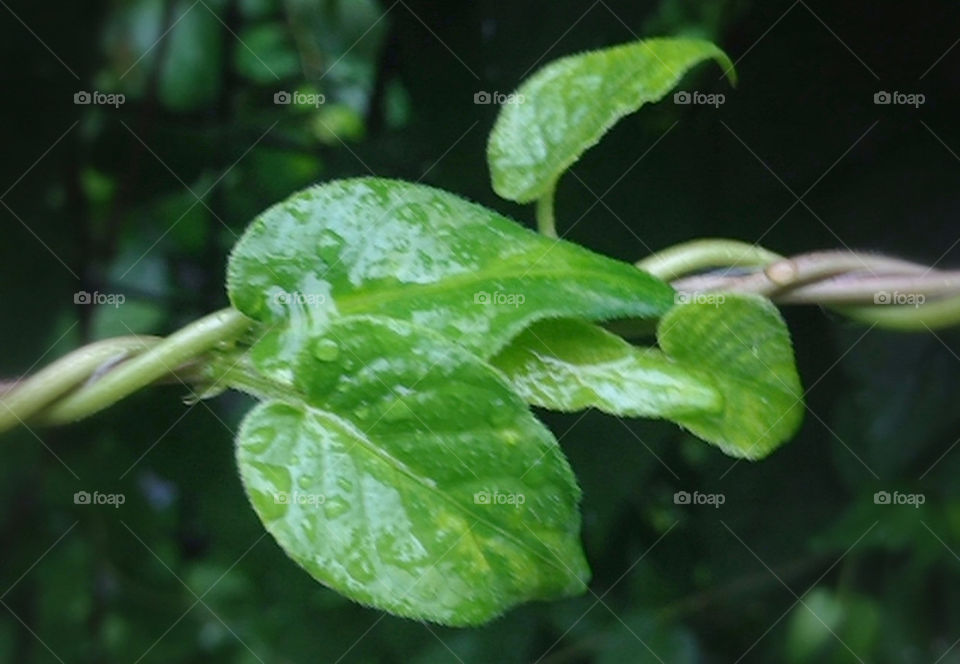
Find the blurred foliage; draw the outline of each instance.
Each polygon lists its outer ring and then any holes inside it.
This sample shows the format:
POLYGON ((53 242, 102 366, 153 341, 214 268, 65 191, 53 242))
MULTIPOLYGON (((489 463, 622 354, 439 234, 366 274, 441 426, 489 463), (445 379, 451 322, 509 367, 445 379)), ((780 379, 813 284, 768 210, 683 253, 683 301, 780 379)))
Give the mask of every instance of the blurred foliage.
MULTIPOLYGON (((730 92, 712 71, 684 79, 689 88, 728 96, 720 109, 659 103, 624 121, 560 183, 557 227, 572 240, 627 261, 691 236, 727 236, 761 242, 782 253, 846 245, 895 253, 942 266, 957 265, 960 49, 953 49, 960 9, 950 3, 880 4, 669 0, 532 3, 299 0, 103 0, 91 3, 10 3, 0 10, 5 61, 0 260, 3 270, 0 375, 24 373, 95 337, 134 332, 164 333, 225 303, 222 280, 226 254, 249 219, 269 205, 313 181, 372 173, 427 182, 460 193, 530 224, 533 210, 498 200, 490 188, 483 148, 497 108, 472 102, 478 90, 508 92, 536 66, 558 56, 658 33, 712 38, 736 60, 741 86, 730 92), (873 105, 878 89, 925 93, 922 108, 873 105), (74 305, 74 292, 124 293, 120 308, 74 305), (127 95, 120 107, 71 103, 81 90, 127 95), (324 104, 275 104, 278 92, 323 95, 324 104)), ((952 406, 960 387, 958 334, 902 335, 870 330, 812 309, 789 309, 788 315, 810 407, 798 438, 761 464, 736 463, 665 423, 547 414, 584 487, 584 539, 594 572, 593 593, 572 600, 523 607, 479 630, 450 630, 385 616, 349 602, 316 584, 279 551, 247 505, 234 467, 231 432, 250 403, 235 394, 185 408, 183 385, 157 387, 73 428, 16 432, 3 441, 0 591, 0 661, 5 662, 699 662, 960 662, 960 495, 960 412, 952 406), (124 493, 127 502, 119 508, 73 504, 79 490, 124 493), (725 494, 721 508, 674 504, 676 491, 725 494), (923 494, 923 505, 876 504, 874 494, 923 494)))

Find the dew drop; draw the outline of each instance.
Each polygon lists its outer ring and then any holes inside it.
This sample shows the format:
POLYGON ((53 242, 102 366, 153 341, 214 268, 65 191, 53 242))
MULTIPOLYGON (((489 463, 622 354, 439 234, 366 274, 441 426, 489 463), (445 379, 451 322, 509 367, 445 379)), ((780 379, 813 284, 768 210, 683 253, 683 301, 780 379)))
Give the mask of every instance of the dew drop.
POLYGON ((404 221, 417 224, 424 224, 429 220, 429 216, 423 206, 417 203, 410 203, 400 206, 397 210, 397 217, 404 221))
POLYGON ((312 345, 312 355, 318 360, 324 362, 331 362, 335 360, 339 357, 340 351, 338 344, 334 341, 330 339, 319 339, 312 345))
POLYGON ((416 415, 411 408, 403 399, 395 399, 383 414, 382 417, 386 422, 401 422, 415 419, 416 415))
POLYGON ((348 573, 357 580, 363 582, 370 582, 376 577, 372 563, 367 558, 361 558, 348 561, 345 566, 348 573))
POLYGON ((344 514, 349 510, 350 506, 344 499, 337 497, 331 497, 324 501, 323 506, 324 515, 329 519, 334 519, 344 514))

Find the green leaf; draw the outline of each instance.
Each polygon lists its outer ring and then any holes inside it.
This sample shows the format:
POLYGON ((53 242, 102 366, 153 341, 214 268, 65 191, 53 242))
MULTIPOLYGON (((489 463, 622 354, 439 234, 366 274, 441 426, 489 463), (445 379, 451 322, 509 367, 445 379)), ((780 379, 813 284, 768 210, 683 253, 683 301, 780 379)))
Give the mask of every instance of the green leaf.
POLYGON ((662 318, 658 328, 658 342, 665 353, 683 364, 710 371, 725 400, 724 412, 718 415, 696 414, 676 419, 679 423, 701 438, 717 445, 728 455, 750 459, 763 458, 794 435, 802 422, 804 410, 802 387, 796 369, 789 332, 777 308, 768 300, 758 296, 726 294, 706 297, 677 307, 662 318))
POLYGON ((606 258, 569 243, 545 238, 494 212, 437 189, 398 181, 367 178, 337 181, 305 190, 266 211, 252 223, 231 254, 228 270, 228 290, 233 306, 252 318, 269 324, 286 324, 294 320, 314 320, 320 327, 330 315, 376 314, 406 320, 438 332, 487 358, 533 321, 547 317, 570 316, 599 320, 621 317, 658 317, 673 305, 673 291, 668 285, 628 264, 606 258))
POLYGON ((519 87, 516 94, 521 103, 503 105, 490 137, 487 154, 494 189, 501 197, 523 203, 533 201, 551 192, 561 174, 592 146, 621 118, 638 110, 643 104, 659 100, 673 88, 690 68, 707 59, 714 59, 727 73, 731 82, 736 82, 733 66, 728 57, 712 43, 703 40, 661 38, 646 40, 566 57, 550 63, 539 70, 519 87))
POLYGON ((661 350, 635 347, 600 328, 573 321, 553 321, 537 324, 517 338, 490 362, 505 372, 519 394, 534 405, 565 411, 594 407, 618 415, 665 418, 672 420, 734 457, 762 459, 794 434, 803 418, 802 392, 793 357, 788 331, 776 308, 762 297, 726 294, 679 305, 662 318, 657 331, 661 350))
POLYGON ((453 625, 481 624, 519 602, 560 597, 583 592, 589 573, 579 542, 579 487, 554 437, 532 414, 499 373, 464 349, 429 330, 387 317, 337 317, 290 366, 291 382, 239 386, 269 398, 247 416, 238 435, 237 458, 246 491, 261 520, 287 554, 320 581, 355 600, 403 616, 453 625))
POLYGON ((567 412, 593 407, 612 414, 636 417, 671 418, 691 413, 722 412, 724 400, 709 375, 681 365, 656 349, 636 347, 602 328, 580 320, 561 319, 538 322, 520 334, 490 362, 507 374, 517 392, 531 404, 567 412))

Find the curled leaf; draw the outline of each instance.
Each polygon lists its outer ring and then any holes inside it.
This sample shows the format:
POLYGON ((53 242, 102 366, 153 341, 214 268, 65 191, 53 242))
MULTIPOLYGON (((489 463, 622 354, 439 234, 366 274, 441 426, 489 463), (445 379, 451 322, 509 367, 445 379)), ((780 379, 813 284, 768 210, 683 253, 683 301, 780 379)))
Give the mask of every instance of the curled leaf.
POLYGON ((788 332, 775 306, 761 297, 741 295, 717 295, 676 306, 659 322, 658 339, 661 350, 636 347, 597 326, 575 321, 547 321, 534 325, 490 361, 506 373, 517 392, 534 405, 565 411, 594 407, 618 415, 663 418, 676 422, 729 455, 751 459, 763 458, 794 434, 802 419, 803 398, 788 332))
POLYGON ((677 362, 655 348, 639 348, 598 326, 580 320, 561 319, 538 322, 523 332, 490 361, 505 372, 519 394, 534 405, 569 412, 591 407, 616 415, 669 419, 687 414, 723 412, 724 399, 709 375, 677 362))

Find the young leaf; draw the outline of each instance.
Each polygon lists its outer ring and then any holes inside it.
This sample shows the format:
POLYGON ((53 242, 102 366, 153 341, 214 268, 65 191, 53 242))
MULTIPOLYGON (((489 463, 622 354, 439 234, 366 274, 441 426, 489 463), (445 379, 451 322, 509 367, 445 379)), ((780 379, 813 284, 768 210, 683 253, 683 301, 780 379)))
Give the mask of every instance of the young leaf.
POLYGON ((522 203, 531 202, 551 192, 561 174, 592 146, 622 117, 638 110, 643 104, 659 100, 673 88, 690 68, 707 59, 713 59, 726 71, 731 82, 735 82, 734 66, 721 50, 709 42, 690 39, 657 38, 561 58, 544 66, 518 88, 517 97, 522 102, 503 106, 490 136, 487 155, 494 189, 501 197, 522 203))
POLYGON ((487 358, 533 321, 547 317, 570 316, 599 320, 621 317, 659 317, 674 303, 671 287, 628 264, 606 258, 569 243, 545 238, 494 212, 437 189, 398 181, 367 178, 332 182, 300 192, 255 219, 233 251, 228 268, 228 291, 234 307, 256 320, 272 324, 287 323, 295 319, 319 319, 318 326, 336 310, 342 315, 377 314, 410 321, 434 330, 487 358))
POLYGON ((579 541, 579 487, 556 441, 497 372, 470 352, 434 333, 402 321, 379 317, 337 317, 291 365, 292 384, 251 389, 270 399, 249 413, 238 434, 237 455, 241 476, 254 509, 281 547, 316 579, 355 600, 403 616, 451 625, 481 624, 521 601, 555 598, 583 592, 589 573, 579 541))
POLYGON ((671 418, 694 413, 719 413, 723 411, 724 399, 708 374, 683 366, 656 349, 635 347, 620 337, 588 322, 570 319, 556 319, 535 323, 507 345, 491 362, 508 376, 516 391, 530 403, 539 406, 568 412, 593 407, 609 413, 634 417, 671 418))
POLYGON ((594 407, 618 415, 658 417, 672 420, 734 457, 761 459, 793 435, 801 422, 803 411, 802 394, 788 333, 777 309, 762 297, 724 294, 723 299, 682 304, 669 312, 659 323, 658 338, 662 350, 638 348, 596 326, 571 321, 538 323, 522 334, 490 362, 505 372, 520 395, 534 405, 565 411, 594 407))
POLYGON ((713 299, 698 300, 678 306, 663 318, 658 327, 658 342, 664 352, 682 364, 699 367, 710 372, 725 398, 723 414, 692 414, 676 419, 679 423, 701 438, 718 445, 727 455, 755 460, 766 456, 794 435, 802 421, 804 411, 803 392, 796 369, 789 332, 778 310, 768 299, 757 296, 726 294, 713 299))

